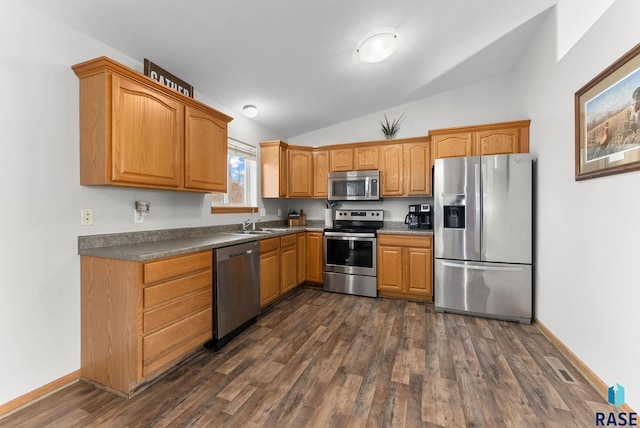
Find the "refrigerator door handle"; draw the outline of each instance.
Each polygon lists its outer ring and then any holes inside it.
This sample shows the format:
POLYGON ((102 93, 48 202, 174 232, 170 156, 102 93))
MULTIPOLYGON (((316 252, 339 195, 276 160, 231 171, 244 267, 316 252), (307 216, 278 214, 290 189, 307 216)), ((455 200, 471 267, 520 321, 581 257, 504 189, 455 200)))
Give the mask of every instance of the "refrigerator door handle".
POLYGON ((454 268, 475 270, 490 271, 518 272, 523 271, 525 267, 510 267, 488 266, 483 266, 460 264, 461 263, 444 262, 440 262, 442 266, 454 268))
POLYGON ((478 253, 480 252, 480 243, 481 237, 480 233, 481 227, 481 209, 480 202, 482 197, 481 193, 480 170, 480 165, 475 163, 475 171, 474 169, 475 177, 474 190, 476 203, 474 204, 475 212, 475 223, 474 227, 475 237, 475 252, 478 253))

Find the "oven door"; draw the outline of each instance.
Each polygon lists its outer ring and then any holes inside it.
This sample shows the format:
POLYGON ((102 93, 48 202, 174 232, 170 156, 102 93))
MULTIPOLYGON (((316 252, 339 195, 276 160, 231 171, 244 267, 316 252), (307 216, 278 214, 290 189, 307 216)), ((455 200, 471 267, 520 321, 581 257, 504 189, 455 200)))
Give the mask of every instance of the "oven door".
POLYGON ((357 233, 325 232, 324 237, 324 261, 325 259, 324 271, 358 275, 376 276, 377 263, 376 250, 376 238, 374 233, 357 233))

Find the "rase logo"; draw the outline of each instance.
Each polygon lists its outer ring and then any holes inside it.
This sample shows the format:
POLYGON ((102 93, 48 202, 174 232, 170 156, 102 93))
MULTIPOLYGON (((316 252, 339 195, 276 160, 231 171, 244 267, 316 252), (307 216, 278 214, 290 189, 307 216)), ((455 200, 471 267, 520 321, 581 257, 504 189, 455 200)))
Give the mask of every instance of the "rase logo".
MULTIPOLYGON (((596 412, 595 417, 595 426, 638 426, 637 421, 637 413, 633 412, 618 412, 620 413, 612 412, 607 413, 601 412, 596 412)), ((625 398, 624 399, 625 390, 623 386, 616 383, 615 385, 608 388, 608 402, 616 407, 616 408, 624 404, 625 398)))

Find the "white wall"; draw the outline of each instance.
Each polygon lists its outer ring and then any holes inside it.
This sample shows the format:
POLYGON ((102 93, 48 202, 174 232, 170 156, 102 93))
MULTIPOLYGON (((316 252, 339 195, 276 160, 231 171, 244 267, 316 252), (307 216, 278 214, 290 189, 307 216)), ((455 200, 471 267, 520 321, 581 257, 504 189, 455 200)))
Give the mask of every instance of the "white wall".
MULTIPOLYGON (((0 248, 0 405, 80 368, 80 310, 79 257, 77 253, 77 236, 83 235, 199 226, 240 222, 247 215, 210 215, 210 196, 178 192, 79 186, 79 83, 70 66, 95 57, 106 55, 141 72, 142 64, 66 26, 15 0, 3 0, 0 4, 0 79, 3 99, 0 105, 0 134, 3 152, 0 180, 2 191, 0 215, 2 234, 0 248), (151 201, 151 213, 142 224, 133 224, 133 202, 140 199, 151 201), (79 226, 80 208, 94 208, 95 226, 79 226)), ((254 145, 263 140, 278 139, 282 137, 209 100, 196 96, 202 101, 234 117, 229 128, 230 136, 254 145)), ((276 219, 275 213, 282 201, 265 201, 268 219, 276 219)))
POLYGON ((429 129, 435 129, 521 119, 523 117, 513 117, 510 113, 511 97, 509 91, 509 75, 505 75, 474 83, 412 102, 305 134, 289 138, 289 144, 308 146, 317 146, 383 139, 380 123, 384 118, 384 113, 391 120, 405 114, 396 138, 405 138, 427 135, 429 129))
MULTIPOLYGON (((578 182, 574 178, 574 93, 640 41, 640 3, 635 0, 617 0, 560 61, 556 62, 556 30, 562 34, 565 22, 551 15, 513 74, 515 110, 519 115, 531 118, 531 150, 538 158, 537 261, 536 316, 545 325, 609 386, 618 383, 626 387, 626 402, 637 411, 640 407, 640 370, 638 364, 638 351, 640 344, 640 312, 637 305, 640 300, 640 279, 639 260, 640 224, 637 220, 640 209, 638 194, 640 171, 578 182)), ((575 8, 586 7, 582 2, 574 2, 575 8)), ((570 17, 571 13, 565 13, 559 17, 570 17)))

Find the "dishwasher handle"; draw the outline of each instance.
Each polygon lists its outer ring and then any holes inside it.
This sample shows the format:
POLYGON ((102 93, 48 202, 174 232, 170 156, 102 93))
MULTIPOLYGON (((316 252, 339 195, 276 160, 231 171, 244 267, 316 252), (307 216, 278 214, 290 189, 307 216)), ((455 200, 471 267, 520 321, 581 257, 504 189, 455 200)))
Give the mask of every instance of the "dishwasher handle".
POLYGON ((229 258, 232 258, 242 256, 253 253, 253 251, 254 250, 250 249, 239 253, 231 254, 230 253, 229 258))

